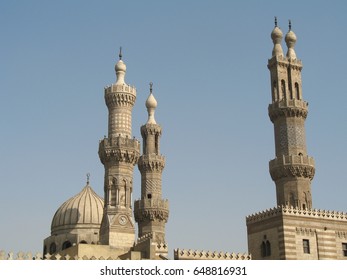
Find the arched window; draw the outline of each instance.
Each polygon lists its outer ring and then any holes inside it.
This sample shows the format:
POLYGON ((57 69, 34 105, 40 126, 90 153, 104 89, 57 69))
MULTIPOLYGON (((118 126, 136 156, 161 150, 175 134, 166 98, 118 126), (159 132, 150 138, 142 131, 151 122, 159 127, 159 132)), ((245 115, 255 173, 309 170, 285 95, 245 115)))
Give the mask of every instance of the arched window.
POLYGON ((271 254, 271 245, 269 241, 267 239, 266 244, 266 256, 270 256, 271 254))
POLYGON ((299 86, 297 82, 296 81, 295 86, 296 99, 300 100, 299 86))
POLYGON ((281 94, 282 92, 282 96, 285 100, 286 98, 286 89, 285 80, 281 80, 281 92, 282 90, 281 94))
POLYGON ((43 258, 45 258, 45 256, 47 253, 47 247, 48 246, 44 245, 43 252, 43 258))
POLYGON ((271 256, 271 245, 269 241, 270 240, 265 240, 267 241, 263 241, 261 245, 261 256, 264 258, 270 256, 271 256))
POLYGON ((277 89, 277 85, 276 81, 273 81, 273 86, 272 97, 273 101, 278 100, 279 100, 278 92, 277 89))
POLYGON ((70 241, 65 241, 62 246, 62 250, 64 250, 72 246, 72 245, 70 241))
POLYGON ((50 253, 51 255, 55 253, 56 251, 56 245, 53 241, 53 243, 51 243, 49 251, 49 255, 50 253))
POLYGON ((264 241, 263 241, 261 245, 261 255, 263 258, 266 257, 266 245, 264 241))

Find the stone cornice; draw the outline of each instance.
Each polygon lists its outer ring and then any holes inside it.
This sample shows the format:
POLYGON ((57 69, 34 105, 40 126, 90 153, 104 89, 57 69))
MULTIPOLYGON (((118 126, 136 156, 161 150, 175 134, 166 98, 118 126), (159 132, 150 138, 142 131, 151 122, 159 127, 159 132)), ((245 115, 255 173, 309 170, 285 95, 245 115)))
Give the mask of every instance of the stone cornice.
POLYGON ((326 219, 330 220, 343 221, 347 221, 347 213, 343 212, 315 209, 306 209, 296 208, 288 206, 278 206, 273 208, 269 209, 250 215, 246 217, 246 224, 250 223, 262 221, 275 217, 282 216, 304 217, 309 218, 326 219))
POLYGON ((268 113, 271 121, 274 122, 277 118, 282 117, 294 117, 306 119, 307 118, 308 110, 308 103, 305 101, 293 99, 291 100, 282 99, 282 100, 274 102, 268 106, 268 113))
POLYGON ((161 155, 152 154, 150 155, 142 155, 139 159, 138 163, 138 167, 141 172, 162 172, 165 166, 165 157, 161 155))
POLYGON ((99 146, 99 156, 102 163, 104 164, 111 161, 120 162, 125 162, 134 165, 137 163, 140 155, 140 144, 138 140, 134 139, 130 139, 125 137, 120 136, 113 139, 104 138, 104 139, 100 141, 99 146))
POLYGON ((169 213, 169 204, 168 200, 145 199, 140 199, 142 200, 136 200, 134 204, 134 211, 135 221, 138 222, 151 220, 149 221, 164 221, 165 223, 168 221, 169 213))
POLYGON ((113 84, 110 86, 105 87, 105 97, 106 105, 111 107, 116 106, 133 106, 136 100, 136 89, 133 87, 125 84, 123 85, 119 85, 113 84))

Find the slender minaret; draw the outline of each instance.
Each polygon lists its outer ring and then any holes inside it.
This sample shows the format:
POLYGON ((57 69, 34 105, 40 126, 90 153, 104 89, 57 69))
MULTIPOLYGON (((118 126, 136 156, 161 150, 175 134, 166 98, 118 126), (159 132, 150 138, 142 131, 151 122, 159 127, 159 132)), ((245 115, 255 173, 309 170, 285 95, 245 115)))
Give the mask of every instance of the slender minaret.
POLYGON ((147 234, 152 234, 152 238, 159 243, 165 243, 165 225, 168 219, 169 209, 168 200, 162 200, 162 174, 165 164, 165 159, 160 153, 160 138, 162 131, 161 126, 156 123, 154 116, 155 110, 157 106, 157 102, 152 93, 152 82, 150 85, 150 93, 146 103, 148 114, 148 120, 146 124, 141 127, 141 133, 143 140, 143 155, 139 158, 138 167, 141 173, 141 199, 136 201, 134 205, 134 211, 135 219, 138 224, 138 234, 139 238, 147 234))
POLYGON ((132 213, 133 169, 138 160, 140 153, 140 144, 138 140, 132 138, 132 109, 136 99, 136 89, 125 83, 126 66, 122 60, 122 55, 120 50, 119 60, 115 67, 117 79, 115 84, 105 87, 105 101, 108 108, 108 137, 100 141, 99 148, 99 157, 105 169, 104 184, 104 213, 100 231, 100 243, 106 245, 122 250, 127 251, 133 246, 135 239, 135 234, 134 223, 132 213))
POLYGON ((288 49, 286 56, 284 57, 281 42, 283 36, 282 32, 277 25, 277 19, 275 19, 275 27, 272 32, 271 36, 274 45, 272 53, 272 57, 268 62, 268 69, 270 70, 271 80, 272 103, 268 107, 269 116, 274 125, 276 158, 270 161, 269 166, 271 176, 276 185, 277 205, 286 205, 305 209, 312 208, 311 185, 311 181, 314 176, 315 170, 313 158, 307 155, 305 134, 305 130, 304 126, 308 111, 308 103, 303 100, 302 91, 302 82, 301 78, 302 62, 296 58, 294 47, 297 39, 295 34, 291 29, 291 23, 289 20, 289 30, 285 37, 285 41, 288 49))

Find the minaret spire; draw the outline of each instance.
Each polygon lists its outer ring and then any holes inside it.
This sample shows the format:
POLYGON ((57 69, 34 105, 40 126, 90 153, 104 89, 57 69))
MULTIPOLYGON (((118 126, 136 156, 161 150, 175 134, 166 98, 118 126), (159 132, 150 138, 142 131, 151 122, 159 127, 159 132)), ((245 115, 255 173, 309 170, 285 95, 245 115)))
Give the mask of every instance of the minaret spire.
POLYGON ((272 52, 272 56, 283 56, 283 52, 282 48, 281 43, 283 36, 283 34, 281 30, 277 25, 277 17, 275 17, 275 26, 271 34, 271 36, 274 46, 272 52))
POLYGON ((99 142, 99 157, 105 169, 104 184, 104 213, 100 231, 100 243, 104 245, 109 245, 122 251, 126 252, 130 250, 135 240, 135 231, 132 213, 133 168, 137 163, 140 153, 140 145, 139 141, 132 137, 132 111, 136 98, 136 88, 126 84, 124 79, 126 70, 126 66, 122 60, 122 53, 120 47, 119 60, 115 67, 117 78, 116 83, 105 88, 104 96, 106 104, 108 108, 108 136, 99 142))
MULTIPOLYGON (((276 55, 271 58, 268 63, 268 69, 270 70, 271 80, 272 103, 268 107, 269 116, 274 125, 276 157, 269 164, 270 174, 276 185, 277 204, 307 209, 312 208, 311 185, 311 181, 314 176, 315 170, 313 158, 308 156, 306 148, 305 130, 304 126, 308 111, 308 103, 303 100, 302 91, 302 81, 301 76, 302 64, 300 60, 296 59, 294 48, 296 41, 296 37, 294 33, 291 29, 291 23, 289 20, 289 30, 285 38, 288 49, 286 57, 276 55)), ((274 41, 279 39, 279 34, 275 28, 271 36, 274 41)))
MULTIPOLYGON (((141 173, 141 199, 135 201, 134 210, 135 219, 138 224, 138 234, 139 238, 149 235, 153 238, 155 242, 161 244, 166 244, 165 237, 165 225, 168 219, 169 209, 168 200, 162 199, 162 174, 165 164, 165 159, 160 153, 160 137, 162 133, 162 128, 154 121, 154 110, 157 106, 157 102, 154 97, 152 91, 152 83, 150 83, 150 93, 146 102, 146 106, 148 111, 148 120, 146 124, 141 127, 141 133, 143 140, 143 155, 139 158, 138 167, 141 173)), ((167 247, 164 245, 165 249, 167 254, 167 247)))

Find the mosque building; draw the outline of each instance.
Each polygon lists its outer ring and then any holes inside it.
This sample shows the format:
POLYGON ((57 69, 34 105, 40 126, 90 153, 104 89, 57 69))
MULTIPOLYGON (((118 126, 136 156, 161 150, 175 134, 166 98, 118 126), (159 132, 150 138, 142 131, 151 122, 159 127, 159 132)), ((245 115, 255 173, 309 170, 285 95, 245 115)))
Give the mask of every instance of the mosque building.
MULTIPOLYGON (((84 256, 88 259, 168 259, 168 246, 165 236, 165 227, 169 217, 169 201, 162 197, 162 173, 165 166, 165 158, 160 152, 160 139, 162 135, 162 129, 155 119, 156 101, 151 83, 146 105, 149 120, 141 127, 142 143, 142 154, 140 150, 140 142, 132 136, 132 109, 136 100, 136 89, 125 82, 126 67, 120 50, 119 59, 115 66, 116 82, 103 90, 108 112, 108 135, 99 142, 99 158, 105 169, 104 184, 104 198, 99 197, 90 185, 88 176, 86 185, 79 193, 62 204, 55 213, 51 225, 51 235, 44 240, 44 255, 51 256, 84 256), (133 203, 132 192, 138 186, 133 186, 133 169, 137 165, 141 174, 141 198, 133 203), (136 223, 138 227, 138 237, 134 236, 136 223)), ((273 43, 272 57, 267 61, 270 72, 272 102, 268 108, 269 117, 274 126, 275 142, 275 158, 269 162, 270 175, 276 186, 277 207, 247 216, 246 221, 248 240, 248 254, 240 254, 179 249, 174 249, 174 258, 178 260, 235 260, 262 259, 266 260, 283 259, 347 259, 347 214, 338 212, 314 209, 311 192, 311 182, 315 173, 315 164, 313 158, 307 154, 305 134, 305 120, 308 114, 308 103, 303 98, 301 72, 303 63, 297 57, 294 49, 297 39, 289 23, 289 30, 285 37, 287 52, 285 56, 281 45, 283 34, 276 22, 271 35, 273 43)))

